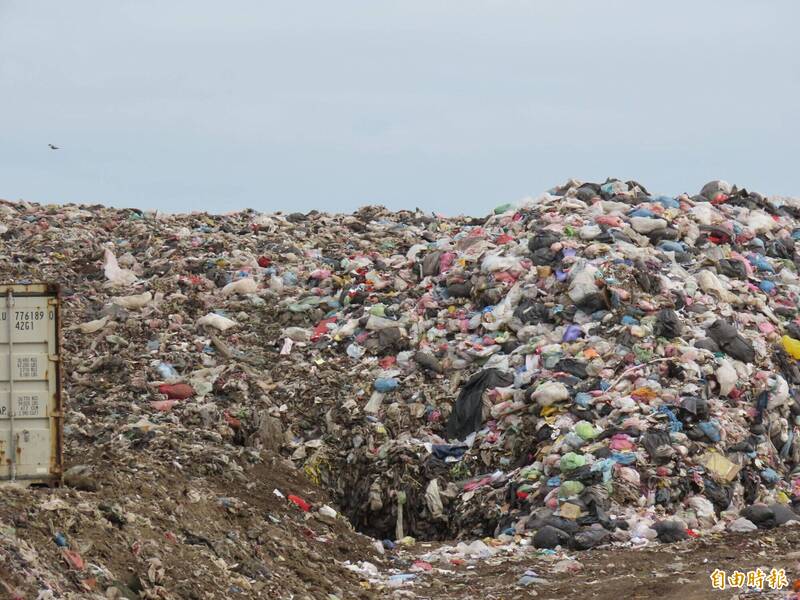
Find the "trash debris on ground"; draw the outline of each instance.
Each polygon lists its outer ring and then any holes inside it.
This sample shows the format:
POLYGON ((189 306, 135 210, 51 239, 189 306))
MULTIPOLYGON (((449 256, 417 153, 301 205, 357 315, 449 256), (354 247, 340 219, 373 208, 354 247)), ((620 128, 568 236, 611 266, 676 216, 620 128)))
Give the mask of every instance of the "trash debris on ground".
MULTIPOLYGON (((720 533, 791 526, 800 503, 800 320, 798 316, 800 199, 763 196, 718 180, 696 195, 653 195, 636 181, 609 180, 600 184, 571 181, 538 197, 499 207, 483 219, 366 207, 351 215, 234 213, 177 215, 76 205, 2 204, 2 264, 8 281, 58 281, 63 288, 67 486, 60 491, 1 489, 0 557, 19 574, 9 584, 91 594, 215 593, 229 597, 267 597, 287 584, 290 568, 335 575, 345 583, 324 588, 336 598, 383 587, 405 590, 425 580, 441 561, 490 560, 519 552, 557 552, 563 572, 575 571, 574 552, 611 545, 638 547, 720 533), (177 554, 189 564, 213 565, 215 588, 173 571, 177 554), (111 532, 124 537, 131 556, 117 559, 102 542, 111 532), (38 527, 7 536, 12 506, 38 527), (385 563, 410 550, 417 557, 391 574, 385 563), (427 555, 419 545, 443 540, 454 549, 427 555), (319 567, 330 554, 337 557, 328 571, 319 567), (307 487, 285 482, 301 473, 307 487), (306 566, 287 566, 290 555, 306 566)), ((533 589, 552 575, 521 571, 518 584, 533 589)))

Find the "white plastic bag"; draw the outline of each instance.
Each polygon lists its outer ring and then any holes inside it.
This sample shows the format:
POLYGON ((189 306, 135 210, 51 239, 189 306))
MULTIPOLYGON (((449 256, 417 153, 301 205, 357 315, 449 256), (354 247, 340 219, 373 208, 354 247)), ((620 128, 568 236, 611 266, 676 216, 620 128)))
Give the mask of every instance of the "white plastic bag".
POLYGON ((723 359, 720 364, 716 372, 717 380, 720 386, 720 396, 727 396, 734 388, 738 379, 736 371, 728 360, 723 359))
POLYGON ((197 320, 197 325, 209 326, 213 327, 221 331, 225 331, 237 325, 235 321, 221 315, 214 313, 210 313, 197 320))
POLYGON ((597 270, 594 266, 585 261, 578 261, 573 267, 570 272, 571 280, 568 292, 569 297, 574 303, 581 303, 584 299, 598 291, 595 281, 597 270))
POLYGON ((111 250, 106 247, 104 254, 104 271, 106 277, 112 285, 119 286, 129 286, 136 282, 137 276, 131 271, 127 269, 122 269, 119 265, 117 259, 111 250))
POLYGON ((112 298, 112 303, 127 309, 132 310, 141 309, 152 301, 153 297, 150 292, 141 293, 143 294, 116 297, 112 298))
POLYGON ((256 293, 258 288, 257 283, 251 278, 243 278, 229 283, 222 288, 222 296, 228 296, 235 293, 243 295, 256 293))

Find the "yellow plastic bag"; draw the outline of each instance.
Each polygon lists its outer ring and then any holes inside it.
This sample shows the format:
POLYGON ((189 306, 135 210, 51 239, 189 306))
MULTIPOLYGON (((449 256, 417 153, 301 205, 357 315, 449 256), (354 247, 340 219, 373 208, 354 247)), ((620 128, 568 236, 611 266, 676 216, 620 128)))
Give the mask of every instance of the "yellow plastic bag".
POLYGON ((795 339, 787 335, 783 335, 781 339, 782 344, 785 351, 796 360, 800 359, 800 340, 795 339))

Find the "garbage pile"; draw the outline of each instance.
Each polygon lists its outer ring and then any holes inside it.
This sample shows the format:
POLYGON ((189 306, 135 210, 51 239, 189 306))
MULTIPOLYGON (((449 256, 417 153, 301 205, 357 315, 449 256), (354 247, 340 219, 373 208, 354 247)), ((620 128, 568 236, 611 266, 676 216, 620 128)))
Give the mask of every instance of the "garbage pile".
MULTIPOLYGON (((797 387, 800 383, 800 321, 797 317, 800 200, 760 195, 714 180, 696 195, 651 195, 639 182, 611 179, 601 184, 571 181, 541 196, 498 207, 486 218, 456 218, 370 206, 348 216, 323 213, 180 215, 93 206, 0 203, 0 263, 6 282, 57 281, 62 284, 65 330, 67 494, 105 494, 141 473, 158 473, 167 497, 215 482, 262 497, 274 493, 262 466, 280 456, 334 497, 333 509, 388 548, 428 540, 524 537, 537 547, 583 549, 614 541, 633 545, 676 540, 710 531, 767 528, 793 519, 800 492, 797 387)), ((253 557, 258 543, 250 539, 241 551, 253 557)))
MULTIPOLYGON (((338 492, 341 506, 359 530, 385 540, 388 546, 415 540, 529 534, 536 547, 585 549, 609 542, 677 541, 706 530, 748 530, 792 521, 800 487, 797 444, 800 323, 797 319, 799 204, 795 199, 769 198, 714 180, 694 196, 653 196, 639 183, 610 180, 600 185, 572 181, 538 198, 497 208, 490 218, 469 220, 421 219, 400 224, 385 214, 373 214, 366 231, 381 231, 382 244, 311 272, 311 290, 293 296, 285 308, 296 314, 324 306, 322 318, 284 328, 282 354, 321 373, 331 362, 339 369, 337 402, 314 396, 320 430, 296 421, 291 456, 313 479, 338 492)), ((312 397, 317 382, 304 390, 312 397)))

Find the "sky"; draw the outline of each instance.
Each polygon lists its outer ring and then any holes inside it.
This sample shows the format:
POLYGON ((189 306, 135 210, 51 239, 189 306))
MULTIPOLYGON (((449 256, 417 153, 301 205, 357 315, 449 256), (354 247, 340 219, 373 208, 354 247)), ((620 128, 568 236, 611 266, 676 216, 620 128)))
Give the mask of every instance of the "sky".
POLYGON ((370 204, 454 214, 485 215, 497 205, 537 194, 571 178, 601 182, 608 176, 640 181, 653 193, 697 192, 705 181, 720 178, 766 194, 800 195, 797 160, 800 155, 800 4, 794 0, 701 0, 662 2, 595 0, 404 0, 400 1, 142 0, 0 0, 0 198, 48 203, 74 202, 171 211, 348 211, 370 204))

